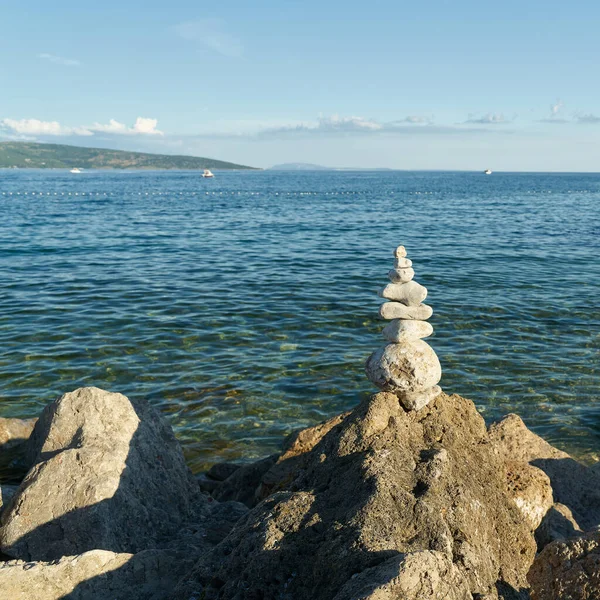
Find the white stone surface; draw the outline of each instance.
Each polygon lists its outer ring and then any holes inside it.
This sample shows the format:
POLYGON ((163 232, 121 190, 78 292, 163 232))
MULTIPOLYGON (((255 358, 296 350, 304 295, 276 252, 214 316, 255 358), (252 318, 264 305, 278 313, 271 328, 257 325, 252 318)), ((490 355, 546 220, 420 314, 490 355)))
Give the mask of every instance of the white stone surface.
POLYGON ((429 403, 442 392, 441 387, 436 385, 423 391, 408 393, 401 393, 397 394, 400 404, 408 411, 418 411, 429 403))
POLYGON ((401 343, 429 337, 433 332, 433 328, 431 324, 425 321, 417 320, 409 320, 393 319, 383 330, 383 335, 386 340, 393 343, 401 343))
POLYGON ((390 280, 394 283, 405 283, 412 280, 416 274, 412 268, 403 268, 401 269, 396 269, 389 271, 388 275, 390 280))
POLYGON ((387 299, 400 302, 409 306, 417 306, 423 302, 427 296, 427 289, 420 284, 414 281, 408 281, 408 282, 398 284, 394 283, 386 285, 380 293, 380 296, 387 299))
POLYGON ((433 313, 433 309, 429 305, 423 304, 416 306, 408 306, 399 302, 386 302, 380 306, 379 315, 384 319, 389 319, 420 320, 424 321, 430 318, 433 313))
POLYGON ((366 368, 367 376, 376 386, 385 391, 410 393, 423 391, 436 385, 441 378, 441 367, 438 357, 430 346, 421 339, 401 344, 389 344, 374 352, 367 361, 366 368))
POLYGON ((412 260, 411 260, 407 258, 395 258, 394 261, 394 268, 396 269, 407 268, 412 267, 412 260))
POLYGON ((394 257, 399 258, 403 258, 407 256, 407 252, 404 246, 399 246, 395 249, 394 253, 394 257))

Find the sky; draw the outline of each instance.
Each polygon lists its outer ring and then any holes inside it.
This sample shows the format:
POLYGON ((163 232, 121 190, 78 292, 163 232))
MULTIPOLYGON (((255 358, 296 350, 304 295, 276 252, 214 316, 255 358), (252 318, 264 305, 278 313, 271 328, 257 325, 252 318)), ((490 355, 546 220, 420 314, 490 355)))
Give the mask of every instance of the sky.
POLYGON ((499 3, 466 0, 373 0, 367 3, 353 0, 272 0, 203 2, 196 0, 105 0, 100 3, 61 0, 4 3, 0 10, 0 140, 24 140, 209 157, 260 167, 289 162, 306 162, 335 167, 382 167, 402 169, 433 169, 539 171, 600 171, 600 35, 600 3, 595 1, 509 0, 499 3))

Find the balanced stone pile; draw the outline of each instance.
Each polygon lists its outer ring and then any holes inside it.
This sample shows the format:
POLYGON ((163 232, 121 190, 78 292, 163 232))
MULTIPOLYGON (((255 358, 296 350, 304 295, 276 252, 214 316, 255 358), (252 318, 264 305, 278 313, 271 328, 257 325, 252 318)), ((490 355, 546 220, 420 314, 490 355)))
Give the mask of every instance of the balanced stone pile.
POLYGON ((373 353, 367 361, 366 370, 369 379, 382 390, 395 393, 406 410, 419 410, 441 393, 441 389, 437 384, 441 378, 441 366, 437 356, 431 347, 421 339, 433 334, 433 328, 427 321, 434 312, 431 307, 423 303, 427 295, 427 289, 413 280, 415 274, 404 246, 400 246, 394 251, 395 260, 394 269, 389 272, 390 284, 386 285, 380 293, 381 297, 390 300, 380 307, 380 317, 390 320, 383 331, 383 336, 389 343, 373 353))

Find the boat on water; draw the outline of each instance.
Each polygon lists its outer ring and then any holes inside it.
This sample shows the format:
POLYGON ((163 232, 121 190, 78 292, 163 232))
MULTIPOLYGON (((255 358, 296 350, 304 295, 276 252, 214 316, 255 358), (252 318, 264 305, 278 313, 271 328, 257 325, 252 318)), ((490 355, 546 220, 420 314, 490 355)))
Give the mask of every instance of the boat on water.
POLYGON ((205 169, 202 175, 203 178, 210 178, 214 177, 213 173, 210 170, 206 169, 205 169))
POLYGON ((82 173, 82 170, 78 168, 74 168, 69 171, 72 173, 82 173))
POLYGON ((487 168, 484 172, 484 174, 489 175, 493 174, 492 173, 492 170, 488 169, 487 168))

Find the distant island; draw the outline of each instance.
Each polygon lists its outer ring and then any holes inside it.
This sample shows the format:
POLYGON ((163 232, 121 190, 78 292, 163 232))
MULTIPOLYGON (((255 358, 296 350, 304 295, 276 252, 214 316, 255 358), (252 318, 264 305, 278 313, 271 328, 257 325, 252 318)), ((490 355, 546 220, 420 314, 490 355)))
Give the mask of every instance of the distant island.
POLYGON ((181 155, 167 155, 65 145, 22 142, 0 142, 0 168, 49 168, 116 169, 171 169, 194 170, 212 169, 231 170, 252 170, 253 167, 207 158, 181 155))
POLYGON ((389 171, 394 169, 384 168, 353 167, 328 167, 320 165, 308 163, 284 163, 275 165, 269 168, 269 170, 282 171, 389 171))
POLYGON ((290 171, 323 170, 333 170, 328 167, 323 166, 314 164, 306 163, 285 163, 272 166, 269 170, 290 171))

